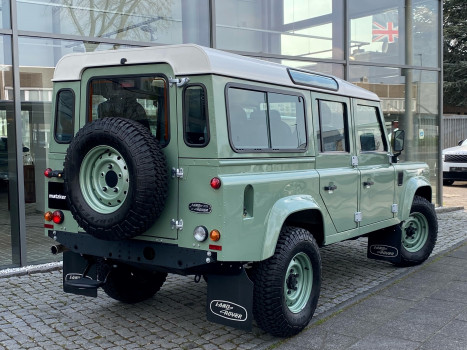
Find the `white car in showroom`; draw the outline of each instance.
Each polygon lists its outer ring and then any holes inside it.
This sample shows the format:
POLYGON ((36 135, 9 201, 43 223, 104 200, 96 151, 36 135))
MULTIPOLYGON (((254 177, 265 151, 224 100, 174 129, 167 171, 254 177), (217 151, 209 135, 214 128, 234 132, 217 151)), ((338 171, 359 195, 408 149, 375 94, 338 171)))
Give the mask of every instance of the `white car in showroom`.
POLYGON ((467 181, 467 139, 466 139, 459 142, 457 146, 449 148, 443 150, 442 154, 443 164, 443 185, 452 185, 456 181, 467 181))

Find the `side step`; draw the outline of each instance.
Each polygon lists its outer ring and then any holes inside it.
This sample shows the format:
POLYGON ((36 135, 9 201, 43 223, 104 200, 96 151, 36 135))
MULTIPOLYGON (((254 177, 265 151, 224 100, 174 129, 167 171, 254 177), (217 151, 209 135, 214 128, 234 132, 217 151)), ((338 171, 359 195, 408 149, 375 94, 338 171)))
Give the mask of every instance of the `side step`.
POLYGON ((103 286, 105 282, 97 280, 97 273, 95 265, 95 259, 91 257, 82 256, 71 251, 65 251, 63 258, 63 292, 92 297, 97 297, 97 289, 103 286))

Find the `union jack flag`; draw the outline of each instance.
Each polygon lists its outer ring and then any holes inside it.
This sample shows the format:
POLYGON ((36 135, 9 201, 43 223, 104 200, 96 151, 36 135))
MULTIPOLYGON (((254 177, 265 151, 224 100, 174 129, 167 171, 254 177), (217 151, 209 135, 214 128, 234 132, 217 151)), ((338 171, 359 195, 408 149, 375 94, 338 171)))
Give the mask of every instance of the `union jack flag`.
POLYGON ((399 32, 398 30, 398 26, 395 26, 393 22, 388 21, 385 26, 375 21, 373 21, 372 33, 373 37, 371 41, 376 42, 380 41, 392 43, 395 42, 395 38, 398 38, 399 32))

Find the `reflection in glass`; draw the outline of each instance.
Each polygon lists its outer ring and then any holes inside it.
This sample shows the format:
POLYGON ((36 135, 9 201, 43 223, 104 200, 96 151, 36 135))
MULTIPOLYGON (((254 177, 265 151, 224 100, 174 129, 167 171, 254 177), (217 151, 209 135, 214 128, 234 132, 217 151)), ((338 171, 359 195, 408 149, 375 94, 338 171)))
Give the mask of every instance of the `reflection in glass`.
POLYGON ((12 224, 11 215, 17 215, 16 187, 17 181, 15 167, 16 152, 15 151, 14 108, 12 100, 13 84, 13 79, 11 61, 11 39, 7 36, 0 36, 0 69, 1 73, 0 77, 1 81, 0 100, 0 268, 13 265, 19 265, 20 261, 19 250, 19 234, 17 229, 12 230, 12 224))
MULTIPOLYGON (((50 240, 44 237, 43 220, 45 188, 45 184, 43 172, 47 167, 47 160, 50 136, 52 92, 52 79, 55 65, 62 56, 68 53, 88 51, 90 47, 94 50, 116 49, 124 47, 120 45, 114 45, 77 41, 20 37, 18 42, 19 50, 21 93, 22 138, 24 147, 28 148, 27 156, 23 156, 23 161, 25 181, 26 223, 27 255, 28 263, 38 263, 61 259, 61 256, 50 255, 50 240)), ((12 99, 13 91, 9 90, 7 95, 8 99, 12 99)), ((61 135, 66 137, 65 133, 61 135)))
POLYGON ((209 13, 208 0, 192 0, 188 1, 176 0, 136 0, 132 1, 120 0, 109 1, 105 0, 59 0, 55 1, 45 0, 30 1, 18 0, 18 26, 20 30, 25 30, 59 34, 68 34, 86 37, 108 38, 125 40, 166 44, 174 44, 188 42, 209 46, 209 13), (36 20, 37 16, 41 16, 41 21, 36 20))
POLYGON ((412 33, 413 37, 413 60, 412 64, 416 66, 434 67, 438 67, 439 45, 438 37, 439 33, 439 11, 440 1, 434 0, 414 0, 412 9, 413 27, 412 33))
POLYGON ((387 135, 390 135, 397 128, 404 130, 406 136, 405 149, 400 156, 400 160, 422 161, 427 163, 430 168, 431 183, 433 187, 433 196, 436 192, 437 180, 436 175, 438 171, 437 154, 439 139, 439 120, 438 115, 439 111, 438 100, 438 72, 415 70, 405 71, 403 76, 401 70, 396 68, 372 67, 352 65, 350 71, 350 81, 357 85, 376 93, 381 99, 387 135), (412 76, 412 82, 407 85, 406 76, 412 76), (409 111, 405 108, 409 105, 409 111))
POLYGON ((259 0, 253 1, 223 0, 215 2, 216 16, 216 47, 222 49, 261 53, 278 54, 303 57, 343 59, 343 0, 291 0, 277 1, 259 0))
POLYGON ((399 64, 404 64, 405 58, 404 35, 404 24, 402 21, 405 11, 404 0, 387 0, 384 3, 370 0, 349 0, 350 32, 350 44, 349 51, 351 60, 358 61, 399 64))
POLYGON ((10 0, 1 0, 0 5, 0 28, 4 29, 8 29, 11 28, 10 15, 10 0))

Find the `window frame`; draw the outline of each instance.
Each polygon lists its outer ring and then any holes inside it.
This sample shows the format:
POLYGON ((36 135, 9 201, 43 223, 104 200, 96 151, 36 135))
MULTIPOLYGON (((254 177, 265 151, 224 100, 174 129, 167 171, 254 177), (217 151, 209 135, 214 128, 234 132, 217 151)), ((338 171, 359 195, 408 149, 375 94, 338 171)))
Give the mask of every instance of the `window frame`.
POLYGON ((203 148, 207 146, 210 142, 210 129, 208 103, 208 97, 207 90, 205 85, 201 83, 192 83, 184 87, 182 94, 182 103, 183 125, 183 138, 186 145, 191 148, 203 148), (206 128, 207 130, 205 143, 201 144, 190 144, 186 139, 186 130, 188 118, 187 119, 187 114, 186 91, 191 87, 201 87, 204 93, 205 97, 204 105, 205 109, 206 123, 206 128))
POLYGON ((231 148, 235 153, 304 153, 308 151, 309 145, 308 128, 307 121, 306 100, 305 95, 300 92, 271 88, 239 83, 227 83, 224 90, 228 137, 231 148), (303 148, 288 149, 284 148, 278 149, 271 148, 253 149, 242 149, 236 148, 232 141, 231 128, 228 92, 230 88, 234 88, 244 90, 262 92, 266 94, 267 112, 268 140, 270 141, 271 136, 270 135, 269 104, 268 93, 273 93, 290 96, 295 96, 303 100, 303 113, 305 133, 306 140, 305 141, 305 147, 303 148))
MULTIPOLYGON (((166 92, 167 106, 166 104, 168 126, 167 130, 168 134, 168 138, 166 144, 164 145, 161 144, 161 148, 165 148, 169 145, 171 140, 170 103, 170 86, 168 77, 162 73, 138 73, 136 74, 128 74, 98 75, 92 76, 87 80, 85 94, 86 92, 86 124, 93 121, 92 117, 90 99, 91 95, 90 90, 91 83, 96 80, 103 79, 110 79, 114 77, 123 78, 147 77, 151 76, 152 77, 161 78, 165 81, 166 87, 166 92)), ((157 136, 156 135, 155 135, 150 132, 152 136, 157 136)))
POLYGON ((317 98, 318 113, 319 127, 319 146, 318 153, 346 154, 344 153, 350 154, 350 139, 349 116, 349 109, 347 103, 345 102, 328 99, 317 98), (324 148, 322 133, 322 126, 323 124, 321 112, 321 101, 327 102, 338 103, 344 106, 344 122, 345 144, 345 150, 341 151, 325 151, 324 148))
POLYGON ((72 139, 74 135, 74 128, 75 120, 76 112, 75 114, 76 100, 76 95, 73 89, 69 88, 60 88, 55 95, 56 96, 55 100, 54 113, 55 113, 54 120, 54 131, 53 136, 56 143, 61 144, 70 144, 72 139), (71 137, 69 141, 61 141, 57 139, 57 132, 58 120, 59 96, 63 91, 68 91, 72 93, 73 100, 72 109, 72 133, 71 137))

